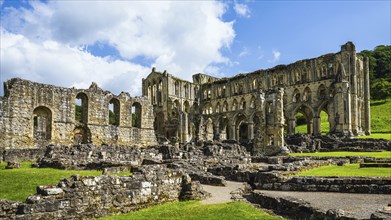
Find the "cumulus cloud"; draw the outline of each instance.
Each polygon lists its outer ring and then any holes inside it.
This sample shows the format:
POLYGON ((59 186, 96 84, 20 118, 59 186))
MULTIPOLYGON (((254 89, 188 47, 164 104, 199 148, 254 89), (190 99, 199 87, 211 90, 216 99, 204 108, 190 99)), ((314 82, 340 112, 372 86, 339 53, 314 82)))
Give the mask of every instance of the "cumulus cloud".
POLYGON ((234 5, 234 9, 237 15, 241 16, 242 17, 248 17, 246 18, 250 17, 250 14, 251 12, 248 6, 247 5, 238 3, 235 1, 234 5))
POLYGON ((115 60, 109 57, 98 57, 91 54, 78 48, 59 44, 58 42, 49 40, 38 43, 30 40, 23 35, 10 33, 3 29, 1 31, 2 38, 1 55, 1 71, 3 79, 8 79, 14 77, 19 77, 30 80, 45 83, 53 83, 60 86, 74 86, 78 88, 88 88, 92 81, 96 82, 99 86, 109 89, 115 93, 119 93, 123 89, 134 95, 141 93, 141 84, 138 80, 147 75, 151 69, 125 61, 115 60))
POLYGON ((86 1, 52 1, 46 2, 32 1, 29 8, 4 8, 1 19, 2 30, 1 41, 1 72, 5 74, 5 79, 17 76, 39 81, 66 86, 74 85, 85 86, 93 81, 112 91, 122 90, 134 92, 140 94, 141 78, 146 76, 151 67, 156 66, 158 70, 164 70, 190 81, 192 74, 209 70, 216 71, 215 65, 229 63, 229 59, 221 54, 220 50, 225 47, 230 47, 235 36, 232 22, 224 22, 222 17, 226 10, 224 3, 207 1, 195 3, 187 2, 148 2, 140 1, 136 2, 124 1, 111 2, 105 1, 92 2, 86 1), (83 48, 99 44, 107 44, 116 49, 120 57, 100 57, 90 53, 83 48), (137 56, 142 56, 152 61, 150 66, 143 66, 130 61, 137 56))

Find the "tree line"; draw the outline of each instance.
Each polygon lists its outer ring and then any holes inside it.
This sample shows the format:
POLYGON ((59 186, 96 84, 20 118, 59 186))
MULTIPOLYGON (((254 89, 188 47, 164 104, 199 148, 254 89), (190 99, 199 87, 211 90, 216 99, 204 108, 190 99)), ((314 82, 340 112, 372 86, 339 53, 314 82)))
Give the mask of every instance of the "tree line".
POLYGON ((359 54, 363 56, 367 56, 369 59, 370 89, 371 87, 371 98, 374 100, 382 100, 382 99, 386 101, 391 95, 391 45, 380 45, 371 50, 362 50, 359 54))

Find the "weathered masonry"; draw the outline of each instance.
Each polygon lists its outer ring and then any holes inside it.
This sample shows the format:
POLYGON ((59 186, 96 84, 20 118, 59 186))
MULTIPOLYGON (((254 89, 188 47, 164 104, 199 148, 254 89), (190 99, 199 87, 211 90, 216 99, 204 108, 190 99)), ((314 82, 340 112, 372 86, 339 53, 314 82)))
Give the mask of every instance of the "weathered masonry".
POLYGON ((288 65, 280 65, 273 68, 220 79, 200 73, 193 76, 193 82, 182 80, 166 72, 157 72, 154 67, 151 74, 143 81, 143 97, 132 97, 127 93, 122 93, 117 96, 101 89, 94 83, 87 89, 64 88, 41 84, 19 79, 11 79, 5 83, 5 96, 0 98, 0 147, 24 147, 43 146, 47 144, 61 144, 68 145, 76 143, 110 144, 124 146, 135 145, 139 146, 152 145, 158 142, 184 143, 192 141, 234 140, 250 144, 255 152, 278 152, 284 145, 284 134, 295 134, 296 116, 298 112, 303 114, 307 124, 307 133, 312 134, 321 134, 321 112, 326 112, 328 119, 329 133, 354 136, 359 135, 370 134, 370 104, 368 59, 356 54, 355 45, 349 42, 341 46, 341 52, 328 54, 316 58, 298 61, 288 65))
POLYGON ((357 55, 353 43, 349 42, 341 46, 341 52, 328 54, 316 58, 298 61, 288 65, 280 65, 270 69, 257 71, 245 74, 240 74, 233 77, 220 79, 203 74, 193 75, 193 82, 186 81, 175 77, 165 71, 161 73, 154 70, 143 82, 143 95, 148 97, 154 109, 154 126, 158 139, 166 138, 172 142, 179 142, 183 143, 196 140, 223 140, 227 139, 254 143, 256 150, 262 151, 281 148, 284 144, 284 127, 288 134, 294 134, 296 125, 296 113, 301 112, 306 120, 308 134, 320 134, 320 116, 322 111, 327 113, 330 133, 346 135, 359 135, 370 134, 370 104, 368 59, 357 55))
POLYGON ((50 85, 41 84, 25 80, 14 78, 4 83, 5 96, 0 98, 0 147, 23 148, 44 146, 48 144, 58 144, 67 145, 83 143, 92 143, 97 145, 108 144, 127 146, 135 145, 140 146, 156 144, 155 134, 153 128, 153 108, 145 97, 132 97, 127 93, 123 92, 117 96, 100 88, 94 83, 87 89, 62 88, 50 85), (109 121, 109 108, 114 114, 109 121), (77 112, 76 108, 80 108, 77 112))

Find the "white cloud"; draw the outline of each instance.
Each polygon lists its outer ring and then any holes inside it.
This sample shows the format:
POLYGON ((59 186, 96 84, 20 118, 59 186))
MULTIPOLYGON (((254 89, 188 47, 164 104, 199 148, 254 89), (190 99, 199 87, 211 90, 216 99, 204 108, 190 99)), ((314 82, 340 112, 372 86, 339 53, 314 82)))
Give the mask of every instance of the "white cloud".
POLYGON ((281 54, 278 50, 274 50, 272 51, 273 55, 273 59, 267 61, 273 63, 279 61, 281 54))
POLYGON ((19 77, 30 80, 45 83, 49 83, 69 87, 74 86, 78 88, 88 88, 92 81, 96 82, 100 86, 117 94, 123 90, 130 92, 133 96, 141 93, 141 78, 146 76, 150 71, 150 69, 139 65, 106 57, 104 58, 94 56, 78 48, 63 45, 53 41, 44 41, 40 43, 31 41, 22 35, 9 33, 3 29, 1 31, 2 44, 1 49, 1 70, 3 80, 15 77, 19 77))
POLYGON ((243 47, 241 52, 240 52, 238 56, 241 57, 248 55, 250 53, 247 47, 243 47))
POLYGON ((224 3, 207 1, 194 3, 188 2, 148 2, 116 1, 115 3, 107 1, 92 2, 86 1, 51 1, 47 3, 31 1, 31 9, 19 8, 5 8, 1 18, 3 28, 1 38, 2 44, 1 51, 2 55, 1 64, 2 72, 8 77, 18 77, 33 78, 37 76, 35 80, 55 84, 62 83, 65 87, 78 81, 80 85, 92 83, 89 78, 93 75, 95 81, 111 90, 121 89, 130 92, 135 85, 139 88, 141 84, 141 77, 145 76, 146 69, 150 70, 151 66, 143 66, 129 62, 132 58, 143 56, 151 60, 158 70, 164 70, 190 81, 192 74, 205 71, 213 64, 229 64, 229 59, 223 56, 220 50, 225 47, 229 48, 235 37, 233 22, 225 22, 221 19, 226 9, 224 3), (118 50, 123 62, 113 57, 101 58, 87 52, 84 48, 97 43, 108 44, 118 50), (125 86, 123 81, 129 81, 126 76, 134 81, 125 86), (120 86, 112 83, 114 79, 119 79, 120 86), (62 74, 56 74, 59 70, 62 74), (65 71, 73 71, 71 74, 65 71))
POLYGON ((248 6, 247 5, 238 3, 235 1, 234 5, 234 9, 237 15, 242 16, 240 17, 245 17, 249 18, 250 16, 251 11, 250 10, 248 6))

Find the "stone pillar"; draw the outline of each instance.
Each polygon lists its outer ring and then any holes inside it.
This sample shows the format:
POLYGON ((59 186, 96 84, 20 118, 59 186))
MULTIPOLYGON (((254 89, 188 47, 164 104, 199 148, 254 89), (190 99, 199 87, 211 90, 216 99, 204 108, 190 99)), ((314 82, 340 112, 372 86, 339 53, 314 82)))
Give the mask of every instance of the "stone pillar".
POLYGON ((336 122, 336 128, 335 132, 345 134, 351 134, 351 101, 349 89, 349 82, 345 81, 344 82, 338 83, 335 84, 337 90, 336 94, 334 98, 334 105, 336 108, 336 114, 335 118, 336 122))
POLYGON ((289 119, 288 126, 288 134, 292 135, 295 134, 295 125, 296 127, 295 122, 295 118, 291 119, 289 119))
POLYGON ((307 133, 309 134, 313 134, 313 119, 312 119, 308 121, 307 124, 307 133))
POLYGON ((364 60, 364 115, 361 117, 364 117, 364 126, 363 124, 364 130, 366 135, 370 135, 371 133, 370 106, 370 91, 369 72, 369 62, 368 57, 365 57, 364 60))
POLYGON ((351 58, 352 62, 348 62, 350 66, 349 71, 351 71, 350 76, 351 76, 350 80, 351 80, 350 84, 351 90, 350 88, 351 94, 351 116, 352 120, 351 121, 352 131, 354 135, 357 135, 358 133, 358 108, 357 89, 357 84, 356 65, 356 61, 355 56, 351 55, 352 56, 351 58))
POLYGON ((189 141, 188 138, 188 115, 187 113, 183 113, 182 122, 183 120, 182 127, 182 141, 183 143, 187 143, 189 141))
POLYGON ((230 139, 233 140, 237 140, 236 137, 236 127, 234 123, 231 125, 231 128, 230 133, 231 131, 230 135, 230 139))
POLYGON ((251 121, 251 123, 248 123, 248 139, 250 140, 254 139, 254 125, 251 121))
POLYGON ((321 133, 321 129, 320 118, 319 116, 315 117, 314 116, 313 123, 313 134, 318 135, 322 134, 321 133))

